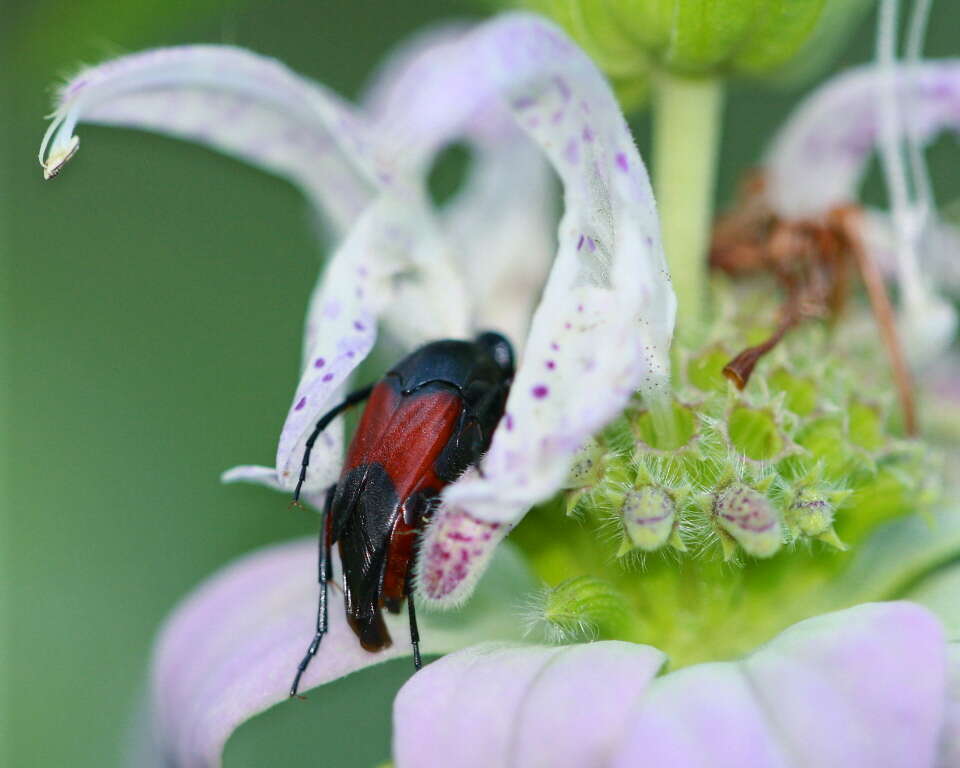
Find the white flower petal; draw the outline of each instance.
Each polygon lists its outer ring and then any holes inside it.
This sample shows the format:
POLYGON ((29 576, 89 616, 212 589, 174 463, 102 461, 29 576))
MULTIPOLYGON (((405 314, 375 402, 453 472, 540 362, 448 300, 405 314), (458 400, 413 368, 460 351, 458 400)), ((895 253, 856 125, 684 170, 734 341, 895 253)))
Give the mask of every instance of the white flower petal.
POLYGON ((370 142, 365 126, 334 93, 290 71, 278 61, 230 46, 200 45, 153 50, 126 56, 81 71, 60 90, 53 122, 41 148, 40 159, 48 178, 60 170, 76 140, 73 127, 80 122, 141 128, 202 143, 292 181, 320 206, 339 231, 345 229, 368 203, 377 186, 370 142))
MULTIPOLYGON (((514 116, 546 154, 564 184, 565 212, 559 229, 559 250, 507 403, 507 414, 496 432, 481 475, 468 475, 445 492, 446 507, 435 516, 434 526, 444 526, 443 516, 509 524, 519 519, 531 505, 551 495, 560 486, 572 456, 582 442, 616 415, 638 387, 651 394, 664 387, 669 371, 668 351, 676 306, 661 247, 656 210, 649 179, 612 92, 591 61, 556 27, 532 15, 510 14, 476 29, 438 56, 433 66, 423 65, 417 104, 435 104, 442 93, 458 93, 463 101, 459 117, 452 104, 445 110, 411 107, 411 114, 446 122, 451 133, 476 109, 486 107, 492 99, 506 99, 514 116)), ((428 551, 420 575, 447 566, 432 561, 428 551)), ((483 568, 481 556, 471 568, 483 568)))
MULTIPOLYGON (((881 72, 876 66, 857 68, 833 79, 801 104, 772 143, 766 161, 768 188, 771 203, 781 215, 792 217, 816 216, 837 205, 858 199, 857 189, 869 159, 879 141, 881 72)), ((901 66, 898 70, 897 94, 901 100, 901 111, 908 123, 907 128, 919 143, 925 143, 945 128, 960 129, 960 60, 927 61, 912 69, 901 66)))
POLYGON ((553 177, 541 154, 525 135, 516 133, 501 141, 474 142, 471 171, 462 190, 442 212, 442 226, 450 242, 457 244, 459 260, 473 298, 473 326, 479 329, 499 331, 512 340, 517 354, 522 354, 535 303, 539 297, 556 250, 553 177))
MULTIPOLYGON (((425 240, 435 242, 435 232, 423 218, 422 209, 391 194, 385 193, 362 214, 331 258, 312 300, 308 315, 306 356, 302 375, 280 437, 277 456, 277 472, 281 487, 292 491, 298 479, 306 442, 320 417, 336 403, 350 374, 371 350, 376 338, 378 320, 397 295, 397 283, 402 282, 411 270, 428 267, 420 262, 435 252, 435 245, 424 245, 425 240)), ((335 482, 339 470, 341 447, 335 431, 320 436, 313 448, 304 489, 315 492, 335 482)), ((466 335, 466 318, 461 305, 452 307, 444 328, 444 317, 438 314, 437 325, 453 335, 466 335)))
MULTIPOLYGON (((458 138, 472 150, 470 170, 462 189, 441 212, 441 226, 472 297, 473 328, 500 330, 520 349, 555 250, 552 234, 554 187, 548 165, 538 149, 514 120, 507 105, 501 99, 475 98, 473 90, 465 91, 445 80, 447 67, 438 62, 462 55, 457 44, 469 30, 470 26, 449 24, 419 34, 389 57, 368 93, 364 103, 386 146, 385 154, 400 158, 421 177, 442 147, 458 138), (434 98, 424 99, 420 94, 428 86, 434 98), (429 86, 424 84, 437 76, 441 82, 429 86)), ((431 307, 437 300, 412 294, 395 314, 412 318, 409 322, 429 326, 431 307)), ((440 292, 446 291, 441 281, 436 281, 440 292)))

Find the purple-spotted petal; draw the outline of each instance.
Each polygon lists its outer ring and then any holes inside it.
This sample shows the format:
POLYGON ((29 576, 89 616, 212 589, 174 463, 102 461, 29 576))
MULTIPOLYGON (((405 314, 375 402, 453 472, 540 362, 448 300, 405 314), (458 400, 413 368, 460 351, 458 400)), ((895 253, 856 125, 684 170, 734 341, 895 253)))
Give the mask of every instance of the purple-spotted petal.
MULTIPOLYGON (((201 585, 169 618, 155 646, 151 677, 153 744, 165 764, 194 768, 219 765, 222 749, 232 731, 246 720, 286 698, 294 671, 312 636, 315 625, 318 587, 316 539, 310 539, 275 545, 239 559, 201 585)), ((530 588, 531 578, 517 556, 503 548, 504 555, 478 590, 474 601, 463 614, 435 617, 425 613, 420 619, 424 653, 444 653, 484 637, 516 638, 520 635, 509 598, 510 590, 530 588)), ((303 679, 303 692, 355 670, 410 653, 406 618, 387 616, 394 646, 376 654, 364 651, 345 621, 341 589, 330 587, 330 630, 303 679)))
MULTIPOLYGON (((580 444, 619 412, 637 388, 651 395, 664 387, 669 371, 668 351, 676 305, 664 261, 654 200, 646 171, 611 90, 591 61, 559 29, 535 16, 512 13, 485 24, 421 64, 421 87, 410 97, 417 100, 410 114, 430 117, 433 136, 456 133, 472 112, 498 99, 508 104, 513 116, 545 154, 563 182, 565 209, 558 233, 558 251, 543 297, 536 312, 503 419, 483 464, 483 473, 462 479, 445 493, 446 508, 437 513, 434 524, 442 527, 445 514, 511 525, 533 504, 551 495, 562 483, 569 462, 580 444), (458 109, 430 110, 427 106, 451 91, 463 95, 458 109)), ((427 556, 421 566, 421 574, 446 566, 427 556)))
POLYGON ((800 622, 743 661, 698 665, 651 680, 663 658, 650 647, 618 643, 595 643, 570 649, 490 647, 470 648, 446 657, 410 680, 399 693, 394 708, 394 754, 397 768, 429 768, 442 765, 527 768, 544 765, 607 768, 669 765, 673 768, 776 768, 794 766, 900 767, 952 765, 942 759, 953 746, 947 684, 946 645, 940 625, 927 611, 908 602, 866 605, 800 622))
MULTIPOLYGON (((816 216, 837 205, 857 200, 857 188, 880 137, 882 71, 871 66, 856 69, 831 80, 801 104, 772 143, 766 162, 770 200, 780 214, 792 217, 816 216)), ((907 128, 919 143, 925 143, 945 128, 960 129, 960 60, 926 61, 913 68, 902 67, 897 70, 896 91, 907 128)))
POLYGON ((200 45, 153 50, 126 56, 81 71, 60 90, 53 121, 39 153, 47 178, 57 173, 76 148, 75 124, 82 122, 140 128, 199 142, 287 179, 299 186, 324 210, 339 232, 345 229, 368 203, 376 188, 371 141, 365 125, 334 93, 290 71, 278 61, 230 46, 200 45))
MULTIPOLYGON (((403 295, 401 286, 411 269, 443 269, 436 230, 423 218, 422 209, 391 193, 385 193, 360 216, 333 255, 313 296, 308 314, 304 368, 280 436, 277 455, 277 473, 281 486, 290 491, 297 482, 307 441, 320 417, 333 406, 352 372, 374 346, 380 316, 403 295)), ((313 448, 304 488, 315 493, 335 481, 339 468, 341 446, 335 433, 321 435, 313 448)), ((466 333, 465 297, 458 290, 458 283, 451 278, 447 296, 461 299, 448 305, 450 311, 444 314, 442 306, 435 307, 433 330, 460 337, 466 333)))
POLYGON ((622 730, 632 703, 640 696, 664 662, 664 655, 652 647, 614 641, 567 647, 506 647, 488 644, 474 647, 442 658, 414 677, 402 688, 394 704, 394 755, 397 768, 426 768, 455 765, 459 768, 488 768, 542 766, 579 768, 604 765, 611 745, 622 730))

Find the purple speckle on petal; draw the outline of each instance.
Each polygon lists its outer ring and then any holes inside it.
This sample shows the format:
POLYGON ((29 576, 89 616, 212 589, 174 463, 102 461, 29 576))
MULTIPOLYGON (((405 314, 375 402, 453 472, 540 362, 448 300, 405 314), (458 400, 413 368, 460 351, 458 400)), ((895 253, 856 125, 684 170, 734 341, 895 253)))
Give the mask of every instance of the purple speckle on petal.
POLYGON ((324 316, 328 318, 332 319, 336 318, 339 314, 340 310, 340 306, 338 302, 334 301, 330 301, 325 305, 324 310, 324 316))
POLYGON ((331 381, 334 377, 334 373, 326 373, 322 378, 322 382, 327 382, 331 381))
POLYGON ((556 368, 556 364, 554 360, 547 360, 545 364, 547 369, 549 370, 553 370, 556 368))
POLYGON ((557 351, 560 349, 559 345, 555 342, 551 342, 550 346, 552 350, 557 351))
POLYGON ((564 323, 564 328, 568 330, 570 330, 572 327, 571 323, 569 321, 564 323))
POLYGON ((534 398, 539 399, 544 399, 549 394, 549 390, 547 386, 542 384, 540 384, 533 387, 531 391, 534 398))
POLYGON ((512 416, 510 413, 506 413, 504 419, 505 427, 508 431, 512 431, 514 426, 514 421, 512 416))
POLYGON ((348 350, 346 354, 348 358, 354 358, 356 354, 357 353, 353 350, 348 350))
POLYGON ((325 363, 325 359, 321 357, 316 359, 314 363, 314 367, 319 369, 320 368, 324 367, 325 363))
POLYGON ((302 397, 297 403, 294 408, 295 411, 299 411, 299 410, 303 409, 306 403, 306 397, 302 397))
POLYGON ((536 103, 535 99, 529 96, 517 98, 513 103, 513 107, 518 110, 522 110, 527 109, 532 106, 536 103))
POLYGON ((353 326, 357 331, 364 331, 366 328, 365 324, 359 320, 355 320, 357 321, 354 321, 353 326))
POLYGON ((592 237, 587 237, 587 244, 589 252, 594 252, 596 249, 596 243, 592 237))
POLYGON ((582 132, 582 138, 585 143, 589 143, 593 141, 594 135, 592 130, 589 125, 585 125, 582 132))
POLYGON ((557 125, 563 121, 564 115, 564 110, 557 110, 552 114, 551 118, 551 122, 553 125, 557 125))
POLYGON ((617 166, 624 172, 628 172, 629 168, 628 161, 626 155, 622 152, 616 153, 615 159, 617 166))
POLYGON ((579 251, 582 247, 585 241, 585 235, 581 234, 578 241, 577 246, 577 250, 579 251))
POLYGON ((568 142, 565 148, 565 156, 567 161, 572 164, 576 164, 579 159, 579 144, 577 138, 571 138, 568 142))
POLYGON ((581 313, 584 311, 584 306, 583 304, 579 304, 577 307, 577 311, 581 313))

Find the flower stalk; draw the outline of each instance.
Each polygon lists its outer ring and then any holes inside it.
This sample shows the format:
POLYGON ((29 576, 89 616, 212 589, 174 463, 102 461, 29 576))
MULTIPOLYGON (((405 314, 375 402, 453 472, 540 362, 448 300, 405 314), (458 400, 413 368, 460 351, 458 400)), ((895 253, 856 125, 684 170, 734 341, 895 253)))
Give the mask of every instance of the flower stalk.
POLYGON ((688 347, 697 345, 702 339, 706 301, 706 251, 713 215, 713 200, 720 133, 723 97, 722 82, 717 78, 694 79, 663 73, 656 83, 654 103, 654 182, 665 250, 678 303, 676 341, 688 347))

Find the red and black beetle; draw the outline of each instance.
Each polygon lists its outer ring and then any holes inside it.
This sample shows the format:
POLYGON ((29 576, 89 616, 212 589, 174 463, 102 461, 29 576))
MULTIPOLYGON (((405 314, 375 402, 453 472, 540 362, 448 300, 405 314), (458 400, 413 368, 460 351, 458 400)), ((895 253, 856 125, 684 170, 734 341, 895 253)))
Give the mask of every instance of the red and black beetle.
POLYGON ((366 650, 379 651, 392 643, 381 613, 383 608, 397 614, 407 598, 415 668, 420 669, 419 641, 411 584, 416 538, 440 492, 480 459, 489 446, 494 429, 502 416, 514 372, 514 355, 509 341, 498 333, 485 332, 472 341, 441 340, 427 344, 407 356, 375 384, 353 393, 321 418, 307 442, 294 500, 298 501, 313 446, 323 429, 339 414, 351 406, 369 399, 350 445, 339 481, 328 490, 321 518, 319 576, 321 586, 316 633, 297 670, 289 695, 296 695, 301 676, 313 658, 328 627, 327 583, 332 577, 330 549, 339 543, 347 621, 366 650))

